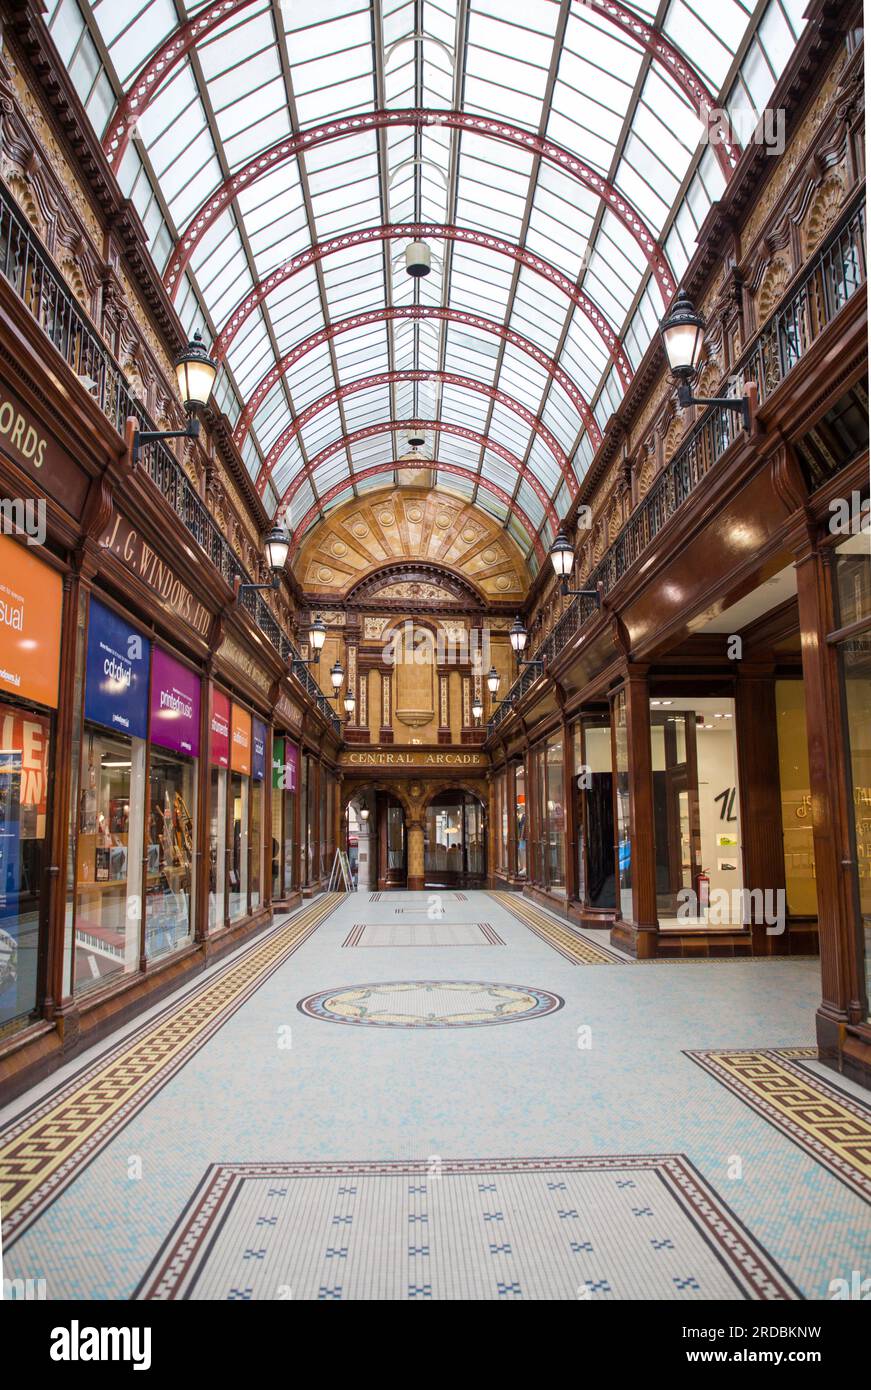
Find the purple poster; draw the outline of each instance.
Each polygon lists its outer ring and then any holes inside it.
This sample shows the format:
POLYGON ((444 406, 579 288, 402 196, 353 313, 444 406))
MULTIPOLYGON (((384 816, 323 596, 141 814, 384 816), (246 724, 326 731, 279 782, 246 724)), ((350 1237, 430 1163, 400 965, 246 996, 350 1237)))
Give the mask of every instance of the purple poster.
POLYGON ((285 742, 285 751, 284 758, 286 770, 286 790, 296 792, 298 785, 298 770, 299 752, 297 747, 288 738, 285 742))
POLYGON ((155 646, 152 659, 151 682, 151 740, 154 744, 196 758, 199 753, 200 711, 200 678, 160 648, 155 646))

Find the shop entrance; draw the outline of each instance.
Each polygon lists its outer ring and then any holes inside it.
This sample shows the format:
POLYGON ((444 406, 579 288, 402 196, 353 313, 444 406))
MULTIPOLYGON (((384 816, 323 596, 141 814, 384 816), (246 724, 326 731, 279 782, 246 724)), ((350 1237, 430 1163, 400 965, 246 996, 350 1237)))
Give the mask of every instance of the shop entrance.
POLYGON ((404 806, 398 798, 388 793, 379 793, 377 805, 378 849, 378 886, 379 890, 405 888, 407 881, 407 838, 404 806))
POLYGON ((700 828, 695 713, 679 710, 672 713, 651 712, 651 736, 653 756, 653 780, 658 914, 668 916, 676 915, 685 889, 695 891, 700 871, 700 828))
POLYGON ((486 882, 486 852, 483 804, 479 798, 464 790, 450 789, 440 793, 431 800, 426 809, 424 866, 426 886, 483 887, 486 882))

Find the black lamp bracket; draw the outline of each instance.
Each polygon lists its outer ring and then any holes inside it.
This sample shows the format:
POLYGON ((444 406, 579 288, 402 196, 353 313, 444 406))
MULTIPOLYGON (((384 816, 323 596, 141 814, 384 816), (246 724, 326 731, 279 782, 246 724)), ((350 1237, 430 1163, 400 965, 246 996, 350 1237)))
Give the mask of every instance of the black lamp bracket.
POLYGON ((739 397, 701 398, 693 396, 692 387, 688 381, 682 381, 678 387, 678 402, 681 407, 686 407, 694 405, 717 406, 733 410, 741 415, 744 430, 749 433, 751 428, 750 405, 749 399, 746 395, 739 397))

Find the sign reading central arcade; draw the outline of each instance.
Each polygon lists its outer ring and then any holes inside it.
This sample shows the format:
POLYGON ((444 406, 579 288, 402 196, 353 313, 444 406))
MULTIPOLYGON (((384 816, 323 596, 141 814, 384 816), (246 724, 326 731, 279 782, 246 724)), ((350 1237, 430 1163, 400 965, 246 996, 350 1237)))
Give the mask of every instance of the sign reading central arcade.
POLYGON ((489 766, 489 760, 485 754, 471 751, 444 751, 436 749, 424 749, 404 750, 398 749, 389 751, 375 750, 345 750, 340 756, 340 766, 350 768, 356 767, 423 768, 429 769, 452 768, 483 768, 489 766))

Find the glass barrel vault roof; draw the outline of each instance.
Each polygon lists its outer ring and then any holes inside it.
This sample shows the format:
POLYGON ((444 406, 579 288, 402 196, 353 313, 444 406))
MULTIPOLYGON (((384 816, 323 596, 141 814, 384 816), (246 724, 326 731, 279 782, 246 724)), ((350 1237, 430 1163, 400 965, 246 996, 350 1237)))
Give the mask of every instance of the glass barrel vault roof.
POLYGON ((499 517, 534 570, 692 254, 699 227, 727 179, 802 31, 805 0, 639 0, 199 0, 48 0, 47 22, 122 186, 144 220, 154 258, 189 332, 199 326, 222 362, 215 392, 269 513, 283 513, 298 535, 353 494, 391 484, 418 421, 437 484, 499 517), (432 274, 414 280, 405 273, 404 248, 419 231, 432 249, 432 274), (710 139, 719 109, 730 114, 730 139, 710 139))

